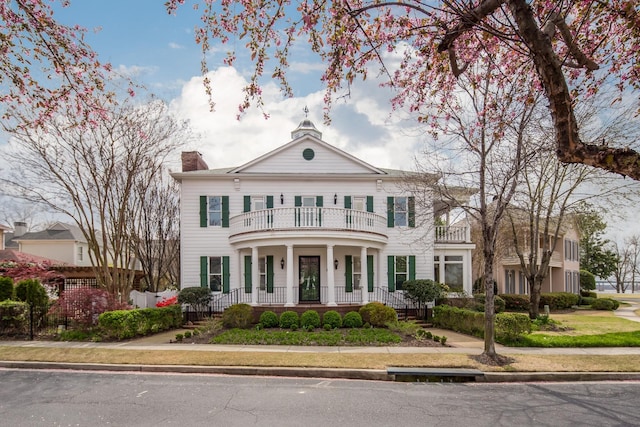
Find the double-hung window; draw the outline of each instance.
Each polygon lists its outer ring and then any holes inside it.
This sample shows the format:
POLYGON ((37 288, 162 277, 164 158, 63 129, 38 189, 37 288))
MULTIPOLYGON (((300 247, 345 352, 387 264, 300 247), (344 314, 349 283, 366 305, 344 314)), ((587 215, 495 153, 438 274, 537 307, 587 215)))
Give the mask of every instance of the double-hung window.
POLYGON ((223 227, 225 228, 229 226, 229 196, 200 196, 200 227, 223 227))
POLYGON ((208 287, 213 292, 220 292, 229 293, 229 281, 230 277, 229 272, 230 259, 229 256, 200 256, 200 283, 201 287, 208 287))
POLYGON ((208 196, 208 210, 209 226, 222 226, 222 196, 208 196))
POLYGON ((388 227, 415 227, 415 199, 411 196, 403 196, 395 197, 389 196, 387 199, 387 223, 388 227))
POLYGON ((223 271, 222 264, 222 257, 209 257, 209 286, 212 292, 222 292, 222 275, 223 271))

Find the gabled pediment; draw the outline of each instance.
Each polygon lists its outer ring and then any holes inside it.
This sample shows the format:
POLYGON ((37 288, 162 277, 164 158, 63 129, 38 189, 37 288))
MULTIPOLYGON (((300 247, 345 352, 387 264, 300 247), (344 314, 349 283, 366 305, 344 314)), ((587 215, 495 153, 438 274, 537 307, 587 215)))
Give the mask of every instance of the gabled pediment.
POLYGON ((229 173, 284 174, 282 173, 301 174, 363 174, 386 175, 384 171, 369 164, 325 142, 311 134, 304 134, 298 138, 258 158, 232 170, 229 173))

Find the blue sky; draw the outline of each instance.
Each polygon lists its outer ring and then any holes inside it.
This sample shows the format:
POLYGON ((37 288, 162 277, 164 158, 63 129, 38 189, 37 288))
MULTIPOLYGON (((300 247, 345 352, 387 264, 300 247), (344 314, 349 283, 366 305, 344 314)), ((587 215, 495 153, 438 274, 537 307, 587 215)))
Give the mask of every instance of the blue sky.
POLYGON ((214 100, 217 104, 215 113, 209 112, 204 93, 200 68, 201 50, 194 40, 192 28, 199 23, 200 15, 188 4, 178 9, 176 16, 167 14, 162 0, 72 0, 70 6, 65 8, 54 2, 55 17, 61 22, 70 25, 78 24, 87 29, 86 39, 102 60, 146 86, 153 93, 168 102, 179 117, 189 120, 200 138, 187 148, 201 151, 211 167, 225 167, 243 164, 289 141, 290 133, 304 117, 303 110, 306 105, 310 111, 309 117, 323 133, 326 141, 378 167, 412 169, 413 157, 422 138, 409 129, 414 124, 405 118, 391 115, 390 92, 379 87, 375 79, 353 85, 350 99, 339 101, 333 108, 331 127, 323 123, 323 87, 319 80, 323 67, 318 58, 302 45, 297 46, 291 59, 290 79, 295 97, 285 99, 274 83, 264 80, 265 111, 272 117, 265 121, 260 111, 250 110, 240 121, 236 121, 237 107, 242 99, 242 88, 252 71, 251 64, 239 53, 235 68, 223 67, 222 61, 229 47, 214 45, 208 61, 214 88, 214 100))

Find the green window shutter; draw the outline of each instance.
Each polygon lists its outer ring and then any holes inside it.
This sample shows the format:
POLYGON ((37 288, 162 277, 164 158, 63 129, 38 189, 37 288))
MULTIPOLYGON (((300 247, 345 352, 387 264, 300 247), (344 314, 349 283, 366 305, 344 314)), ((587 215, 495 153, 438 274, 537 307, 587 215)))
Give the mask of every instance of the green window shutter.
POLYGON ((274 206, 274 196, 270 195, 266 197, 266 205, 267 209, 272 209, 274 206))
POLYGON ((200 196, 200 227, 207 227, 208 223, 207 212, 207 196, 200 196))
POLYGON ((244 262, 245 284, 245 293, 252 293, 252 267, 251 256, 245 256, 244 258, 244 262))
POLYGON ((244 195, 244 207, 243 212, 250 212, 251 210, 251 196, 244 195))
POLYGON ((395 290, 395 257, 393 256, 388 256, 388 288, 389 292, 394 292, 395 290))
POLYGON ((373 196, 367 196, 366 199, 366 206, 367 212, 374 212, 373 200, 373 196))
POLYGON ((408 198, 408 226, 411 227, 415 227, 415 197, 411 196, 409 197, 408 198))
POLYGON ((208 257, 204 256, 200 256, 200 286, 203 287, 208 287, 208 257))
POLYGON ((225 228, 229 227, 229 196, 222 196, 222 227, 226 227, 225 228))
MULTIPOLYGON (((316 196, 316 207, 323 207, 323 196, 316 196)), ((317 211, 317 216, 318 226, 321 226, 322 224, 322 211, 323 210, 319 209, 317 211)))
POLYGON ((387 196, 387 225, 390 229, 394 227, 394 197, 389 196, 388 198, 387 196))
POLYGON ((351 196, 344 196, 344 208, 347 209, 351 209, 352 207, 352 200, 351 196))
POLYGON ((230 289, 230 257, 228 256, 224 256, 222 257, 223 265, 223 275, 222 279, 223 293, 229 293, 230 289))
POLYGON ((316 207, 323 207, 323 196, 316 196, 316 207))
POLYGON ((368 292, 373 292, 374 282, 374 260, 373 255, 367 255, 367 270, 368 288, 368 292))
POLYGON ((353 290, 353 275, 352 256, 346 254, 345 259, 345 291, 348 292, 352 292, 353 290))
MULTIPOLYGON (((301 207, 302 205, 302 197, 300 196, 294 196, 294 206, 297 207, 301 207)), ((301 223, 300 219, 300 210, 296 208, 295 219, 295 225, 299 227, 301 223)))
POLYGON ((408 275, 409 280, 415 280, 416 278, 416 256, 412 255, 408 257, 409 266, 409 277, 408 275))
POLYGON ((267 293, 274 293, 274 258, 271 254, 266 257, 266 283, 267 293))

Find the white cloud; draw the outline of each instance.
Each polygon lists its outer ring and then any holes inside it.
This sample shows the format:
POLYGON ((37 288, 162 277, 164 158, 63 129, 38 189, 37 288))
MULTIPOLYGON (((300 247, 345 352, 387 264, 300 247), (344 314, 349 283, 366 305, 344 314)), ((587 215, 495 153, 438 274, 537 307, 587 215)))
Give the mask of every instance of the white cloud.
POLYGON ((183 86, 182 91, 171 103, 171 109, 181 118, 189 120, 193 130, 202 137, 188 149, 200 151, 211 169, 241 165, 290 141, 291 133, 304 118, 303 110, 305 106, 310 110, 309 117, 323 134, 323 140, 377 167, 407 169, 413 169, 413 158, 421 144, 422 135, 408 136, 416 123, 399 119, 400 113, 391 114, 388 91, 380 88, 373 82, 361 83, 350 88, 354 99, 336 103, 331 112, 332 122, 329 126, 323 123, 324 91, 314 92, 302 97, 284 98, 275 84, 268 84, 263 87, 264 110, 271 116, 266 120, 258 109, 252 107, 237 121, 238 105, 242 102, 244 95, 242 89, 248 82, 234 67, 222 67, 210 72, 208 76, 212 83, 215 112, 210 112, 201 77, 194 77, 183 86))
POLYGON ((184 49, 185 47, 183 45, 173 42, 171 42, 167 45, 172 49, 184 49))

